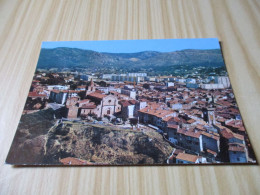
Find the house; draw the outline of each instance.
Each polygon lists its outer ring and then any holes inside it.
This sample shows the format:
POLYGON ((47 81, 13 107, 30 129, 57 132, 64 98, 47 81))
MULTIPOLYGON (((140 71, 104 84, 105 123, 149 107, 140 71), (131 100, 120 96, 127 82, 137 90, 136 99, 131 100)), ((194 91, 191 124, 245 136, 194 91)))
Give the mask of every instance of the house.
POLYGON ((176 156, 180 153, 185 153, 185 151, 180 149, 173 149, 173 153, 172 151, 171 155, 167 160, 167 164, 176 164, 176 156))
POLYGON ((146 107, 147 105, 147 101, 145 100, 138 100, 140 101, 136 101, 134 113, 135 118, 136 117, 138 117, 138 111, 146 107))
POLYGON ((238 161, 242 162, 245 161, 244 158, 248 159, 247 150, 245 146, 245 143, 244 136, 233 132, 229 129, 225 127, 220 125, 216 125, 216 126, 218 129, 220 136, 220 146, 221 158, 223 162, 234 162, 238 161), (228 151, 227 149, 228 147, 228 151))
POLYGON ((181 110, 183 107, 182 103, 176 102, 177 101, 173 102, 170 104, 170 107, 175 110, 181 110))
POLYGON ((202 145, 202 139, 201 132, 197 131, 193 129, 188 129, 190 130, 184 129, 178 129, 176 133, 175 139, 176 137, 177 141, 177 145, 178 145, 184 148, 194 152, 199 153, 203 150, 202 145))
POLYGON ((158 104, 154 103, 156 104, 151 104, 144 108, 138 111, 139 121, 147 124, 148 123, 152 125, 154 125, 160 128, 163 128, 165 123, 163 121, 164 118, 171 116, 175 117, 176 116, 176 112, 168 110, 162 108, 162 105, 158 104))
POLYGON ((90 103, 86 103, 81 106, 80 107, 80 115, 81 117, 85 117, 89 115, 89 114, 93 114, 98 115, 97 109, 96 109, 97 107, 94 102, 88 102, 90 103))
POLYGON ((239 143, 245 145, 245 143, 244 136, 233 132, 229 129, 225 127, 218 125, 216 125, 218 128, 220 132, 220 134, 227 142, 228 143, 239 143))
POLYGON ((136 92, 134 88, 134 86, 130 85, 125 85, 123 89, 121 89, 121 93, 128 96, 133 99, 135 100, 136 98, 136 92))
POLYGON ((68 90, 69 88, 69 86, 57 85, 48 85, 47 88, 49 90, 54 90, 52 89, 59 90, 68 90))
POLYGON ((168 140, 173 143, 176 144, 178 143, 177 136, 177 132, 179 129, 179 125, 172 124, 168 124, 167 129, 168 140))
POLYGON ((213 152, 219 153, 220 151, 220 139, 219 135, 215 133, 211 133, 207 132, 203 131, 205 132, 201 132, 201 137, 202 135, 201 141, 201 145, 202 151, 207 151, 209 149, 211 151, 215 151, 213 152))
POLYGON ((43 93, 33 92, 29 92, 28 97, 32 98, 33 99, 40 98, 41 100, 46 99, 47 99, 47 95, 43 93))
POLYGON ((245 130, 242 120, 236 120, 233 119, 225 121, 224 127, 225 126, 231 130, 233 131, 231 132, 237 133, 244 136, 245 134, 245 130))
POLYGON ((185 153, 179 153, 176 157, 176 164, 192 164, 205 163, 207 162, 206 159, 200 156, 193 155, 185 153))
POLYGON ((65 91, 53 90, 50 92, 50 94, 49 99, 59 104, 65 104, 68 94, 68 91, 63 90, 65 91))
POLYGON ((77 86, 76 91, 85 91, 86 90, 86 86, 84 85, 80 85, 82 86, 77 86))
POLYGON ((247 163, 248 161, 248 157, 247 150, 245 146, 245 145, 237 143, 230 143, 228 148, 229 156, 229 161, 232 163, 247 163))
POLYGON ((91 101, 88 99, 85 99, 78 101, 78 106, 81 107, 85 104, 89 103, 91 101))
POLYGON ((122 118, 126 119, 131 118, 135 117, 134 116, 135 105, 137 101, 133 100, 123 100, 118 103, 121 105, 121 114, 122 118))

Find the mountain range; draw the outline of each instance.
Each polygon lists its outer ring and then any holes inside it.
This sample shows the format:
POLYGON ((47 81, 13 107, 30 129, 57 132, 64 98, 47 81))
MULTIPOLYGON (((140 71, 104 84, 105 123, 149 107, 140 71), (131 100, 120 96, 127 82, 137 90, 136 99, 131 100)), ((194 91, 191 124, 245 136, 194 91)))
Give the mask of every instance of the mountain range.
POLYGON ((211 67, 225 67, 222 55, 221 50, 217 49, 205 50, 188 49, 184 50, 169 52, 146 51, 135 53, 106 53, 98 52, 90 50, 86 50, 74 48, 70 48, 60 47, 62 48, 47 49, 43 48, 40 53, 39 60, 37 66, 38 69, 46 69, 55 68, 62 69, 66 68, 73 69, 88 69, 86 70, 101 69, 115 70, 136 71, 145 70, 147 71, 166 70, 170 68, 176 68, 176 66, 190 66, 211 67))

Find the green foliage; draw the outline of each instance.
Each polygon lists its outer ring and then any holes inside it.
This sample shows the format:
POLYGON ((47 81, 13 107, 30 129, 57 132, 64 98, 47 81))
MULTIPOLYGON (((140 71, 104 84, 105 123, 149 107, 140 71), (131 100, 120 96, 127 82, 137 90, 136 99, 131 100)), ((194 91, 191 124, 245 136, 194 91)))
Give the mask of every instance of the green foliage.
POLYGON ((219 49, 207 50, 184 50, 180 51, 163 53, 161 52, 147 51, 136 53, 101 53, 93 51, 73 48, 56 48, 54 49, 42 49, 41 52, 38 63, 37 68, 42 69, 58 68, 59 69, 67 68, 71 70, 76 70, 80 71, 85 70, 101 74, 106 73, 115 73, 138 72, 140 71, 149 73, 151 75, 167 75, 171 74, 180 75, 183 71, 182 67, 185 67, 185 71, 191 68, 200 66, 206 69, 216 67, 225 67, 221 52, 219 49))

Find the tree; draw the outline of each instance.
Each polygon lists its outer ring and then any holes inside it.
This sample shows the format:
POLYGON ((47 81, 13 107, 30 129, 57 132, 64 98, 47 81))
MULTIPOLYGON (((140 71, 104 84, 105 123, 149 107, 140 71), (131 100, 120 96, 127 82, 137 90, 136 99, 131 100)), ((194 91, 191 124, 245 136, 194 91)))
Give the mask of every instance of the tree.
POLYGON ((149 89, 150 88, 150 84, 145 83, 144 85, 143 83, 143 87, 146 89, 149 89))
POLYGON ((130 124, 132 127, 132 129, 134 125, 135 127, 138 123, 138 119, 136 118, 131 118, 129 119, 130 123, 130 124))
POLYGON ((127 120, 127 118, 126 117, 122 117, 122 118, 123 123, 124 125, 127 120))
POLYGON ((110 115, 105 115, 105 116, 110 122, 111 116, 110 115))
POLYGON ((114 124, 116 123, 116 118, 114 118, 110 121, 114 124))
POLYGON ((85 91, 82 91, 78 93, 78 97, 79 96, 81 100, 85 99, 86 93, 85 91))
POLYGON ((70 89, 75 90, 77 87, 77 85, 75 84, 71 84, 70 87, 70 89))
POLYGON ((99 84, 101 87, 107 87, 107 83, 104 81, 100 81, 99 84))

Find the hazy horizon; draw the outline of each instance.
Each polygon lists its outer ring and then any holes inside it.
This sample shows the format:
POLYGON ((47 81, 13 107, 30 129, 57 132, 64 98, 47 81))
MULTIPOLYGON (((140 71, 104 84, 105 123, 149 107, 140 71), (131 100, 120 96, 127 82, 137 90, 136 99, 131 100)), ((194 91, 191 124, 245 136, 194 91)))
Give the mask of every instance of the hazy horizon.
POLYGON ((46 42, 42 42, 42 49, 68 48, 72 48, 86 50, 90 50, 102 53, 138 53, 147 51, 150 52, 172 52, 190 49, 205 50, 220 49, 220 45, 217 38, 204 38, 202 39, 158 39, 136 40, 121 40, 99 41, 68 41, 46 42))

